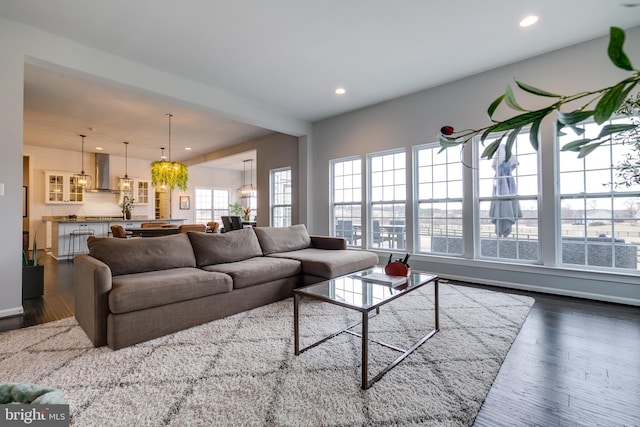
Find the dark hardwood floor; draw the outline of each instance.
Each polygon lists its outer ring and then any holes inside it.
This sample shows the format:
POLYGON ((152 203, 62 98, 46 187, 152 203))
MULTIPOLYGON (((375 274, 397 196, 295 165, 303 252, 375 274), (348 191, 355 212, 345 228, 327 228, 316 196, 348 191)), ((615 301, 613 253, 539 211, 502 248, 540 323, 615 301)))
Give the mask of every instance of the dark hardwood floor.
POLYGON ((74 312, 74 299, 72 285, 72 269, 73 263, 69 261, 57 261, 43 251, 39 251, 39 263, 45 264, 45 287, 43 297, 23 300, 24 315, 0 319, 0 332, 44 323, 73 316, 74 312))
POLYGON ((475 422, 476 426, 640 426, 640 308, 631 306, 544 294, 507 290, 509 292, 532 296, 536 301, 518 336, 512 346, 475 422))
MULTIPOLYGON (((629 306, 558 296, 483 286, 478 287, 532 296, 536 301, 509 353, 475 421, 475 426, 640 426, 640 308, 629 306)), ((42 257, 45 263, 45 296, 24 301, 25 315, 0 320, 0 331, 24 327, 73 316, 72 263, 67 261, 56 262, 51 256, 42 257)), ((458 283, 467 286, 475 285, 458 283)))

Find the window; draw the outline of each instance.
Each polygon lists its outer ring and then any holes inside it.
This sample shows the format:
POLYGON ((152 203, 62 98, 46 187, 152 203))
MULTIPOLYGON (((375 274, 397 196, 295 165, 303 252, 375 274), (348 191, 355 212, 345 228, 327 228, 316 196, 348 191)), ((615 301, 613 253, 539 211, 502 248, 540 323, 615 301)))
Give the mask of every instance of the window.
POLYGON ((211 221, 215 221, 221 223, 221 216, 229 215, 229 190, 205 188, 196 188, 195 197, 195 222, 205 224, 211 221))
POLYGON ((405 221, 406 193, 406 156, 405 151, 368 155, 369 165, 370 199, 369 244, 370 248, 383 248, 406 249, 406 225, 405 221))
MULTIPOLYGON (((530 144, 528 131, 519 134, 513 148, 512 156, 506 160, 504 141, 491 159, 479 159, 483 149, 478 140, 478 167, 477 171, 478 199, 477 236, 479 240, 479 257, 536 262, 540 261, 538 198, 538 153, 530 144)), ((496 140, 485 140, 485 147, 496 140)))
POLYGON ((344 237, 347 241, 348 245, 354 246, 360 244, 361 240, 360 236, 362 220, 362 190, 361 159, 356 158, 331 161, 332 199, 333 225, 331 235, 338 237, 344 237))
POLYGON ((284 168, 280 169, 275 169, 270 171, 271 182, 271 187, 270 191, 271 197, 271 227, 284 227, 291 226, 292 221, 291 217, 292 203, 292 187, 291 168, 284 168))
POLYGON ((417 238, 415 242, 416 252, 427 253, 440 253, 458 255, 462 255, 463 251, 462 236, 462 216, 463 184, 462 177, 463 165, 460 159, 460 151, 453 149, 445 150, 441 152, 439 144, 430 144, 414 148, 414 155, 417 199, 414 208, 416 212, 417 223, 416 231, 417 238))
MULTIPOLYGON (((628 187, 620 182, 616 167, 632 152, 632 144, 623 144, 619 139, 611 139, 580 160, 575 152, 559 152, 559 171, 560 203, 558 207, 560 222, 560 235, 557 240, 561 249, 559 256, 561 264, 629 269, 638 269, 638 244, 640 244, 640 219, 638 214, 640 206, 640 185, 634 184, 628 187)), ((596 137, 604 123, 601 127, 593 122, 579 126, 585 133, 585 137, 596 137)), ((569 132, 565 136, 559 137, 559 147, 575 139, 575 135, 569 132)), ((619 119, 611 123, 626 123, 629 119, 619 119)))

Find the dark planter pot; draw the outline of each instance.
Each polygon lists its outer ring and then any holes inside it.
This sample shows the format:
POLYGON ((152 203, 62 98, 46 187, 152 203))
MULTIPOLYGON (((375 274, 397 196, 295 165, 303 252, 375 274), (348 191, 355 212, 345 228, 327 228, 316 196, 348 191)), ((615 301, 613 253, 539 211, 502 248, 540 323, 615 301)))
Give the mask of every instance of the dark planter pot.
POLYGON ((37 265, 35 266, 23 266, 22 271, 22 299, 36 298, 42 296, 44 292, 44 265, 37 265))

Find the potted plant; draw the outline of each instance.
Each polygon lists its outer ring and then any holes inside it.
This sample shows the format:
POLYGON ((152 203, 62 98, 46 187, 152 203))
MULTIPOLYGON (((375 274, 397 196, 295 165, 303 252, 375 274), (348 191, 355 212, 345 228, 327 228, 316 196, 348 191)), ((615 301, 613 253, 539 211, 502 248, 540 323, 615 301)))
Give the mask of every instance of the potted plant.
POLYGON ((135 199, 131 198, 131 200, 128 196, 124 196, 122 203, 119 205, 123 213, 123 218, 128 220, 131 219, 131 211, 134 207, 134 205, 135 199))
POLYGON ((234 216, 238 216, 242 215, 243 211, 243 207, 237 202, 233 202, 235 203, 229 205, 229 211, 230 215, 234 216))
POLYGON ((30 258, 27 250, 22 250, 22 298, 25 299, 34 298, 42 296, 44 292, 44 265, 38 264, 37 239, 37 235, 34 234, 32 249, 32 255, 30 258))

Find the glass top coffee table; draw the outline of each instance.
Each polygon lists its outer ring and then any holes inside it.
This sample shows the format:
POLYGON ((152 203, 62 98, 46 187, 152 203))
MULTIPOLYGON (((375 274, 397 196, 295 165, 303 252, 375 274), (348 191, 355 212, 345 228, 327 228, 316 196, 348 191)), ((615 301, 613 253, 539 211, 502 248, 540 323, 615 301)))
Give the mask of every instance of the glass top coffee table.
POLYGON ((373 268, 328 280, 294 290, 294 339, 295 355, 298 355, 342 333, 346 333, 360 337, 362 341, 361 348, 362 363, 361 368, 362 379, 361 384, 362 389, 368 388, 436 333, 439 329, 439 296, 438 291, 439 279, 437 275, 419 272, 412 272, 406 280, 393 286, 389 284, 383 284, 367 277, 372 273, 383 273, 382 268, 373 268), (435 317, 434 328, 407 350, 375 340, 371 341, 401 353, 401 355, 369 381, 368 375, 369 313, 375 310, 378 315, 380 307, 398 298, 405 297, 413 291, 427 285, 432 286, 434 291, 434 309, 435 317), (362 312, 361 320, 312 344, 300 349, 300 330, 299 319, 300 301, 302 297, 311 298, 362 312), (357 325, 362 325, 362 334, 352 331, 357 325))

